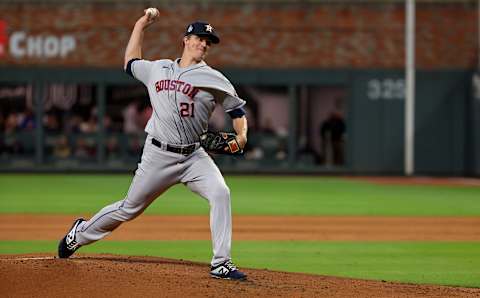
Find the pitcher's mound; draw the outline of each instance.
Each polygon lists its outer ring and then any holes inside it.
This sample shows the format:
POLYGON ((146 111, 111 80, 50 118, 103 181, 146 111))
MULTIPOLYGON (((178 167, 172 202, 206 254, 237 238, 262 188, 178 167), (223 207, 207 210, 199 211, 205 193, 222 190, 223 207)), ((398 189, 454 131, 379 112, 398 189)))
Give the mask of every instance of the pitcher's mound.
POLYGON ((33 296, 38 297, 138 297, 418 297, 479 297, 480 289, 425 285, 402 284, 389 282, 360 280, 315 275, 240 268, 249 276, 247 281, 220 280, 209 277, 209 264, 152 257, 136 257, 109 255, 95 255, 79 254, 69 259, 59 259, 49 255, 0 255, 0 292, 7 297, 33 296))

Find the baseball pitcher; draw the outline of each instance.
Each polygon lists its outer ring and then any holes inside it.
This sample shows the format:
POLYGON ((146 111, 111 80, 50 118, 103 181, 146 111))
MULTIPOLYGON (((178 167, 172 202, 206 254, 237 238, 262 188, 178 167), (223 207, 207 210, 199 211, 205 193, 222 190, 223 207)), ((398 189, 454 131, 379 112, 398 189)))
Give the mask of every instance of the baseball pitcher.
POLYGON ((195 22, 187 26, 183 42, 183 52, 181 57, 173 61, 168 59, 153 61, 142 59, 142 50, 144 30, 159 19, 159 11, 154 8, 148 8, 142 17, 137 20, 125 51, 124 68, 127 73, 143 83, 148 90, 153 112, 145 128, 147 135, 141 159, 125 198, 102 209, 89 220, 77 219, 69 231, 59 243, 58 254, 60 258, 68 258, 80 247, 101 239, 109 234, 121 224, 138 216, 159 196, 173 185, 181 183, 207 200, 210 206, 210 223, 213 251, 210 275, 217 278, 243 280, 247 276, 237 269, 230 259, 232 229, 230 192, 220 171, 206 151, 229 154, 237 154, 241 153, 247 141, 247 122, 243 106, 246 102, 238 97, 232 84, 219 72, 208 66, 204 60, 212 44, 218 44, 220 40, 211 24, 203 22, 195 22), (216 103, 220 103, 225 111, 231 116, 235 133, 218 133, 208 132, 208 122, 216 103))

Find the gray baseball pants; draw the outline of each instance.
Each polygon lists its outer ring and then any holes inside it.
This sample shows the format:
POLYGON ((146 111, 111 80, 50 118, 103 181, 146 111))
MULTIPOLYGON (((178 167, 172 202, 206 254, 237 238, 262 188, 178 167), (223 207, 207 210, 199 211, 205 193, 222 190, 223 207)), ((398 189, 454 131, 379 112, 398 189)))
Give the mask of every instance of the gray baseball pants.
POLYGON ((191 190, 206 199, 210 206, 210 225, 213 250, 212 267, 232 258, 230 257, 232 228, 231 216, 230 191, 224 179, 217 166, 204 150, 200 148, 188 156, 166 151, 156 146, 151 143, 152 136, 147 136, 141 160, 127 194, 124 199, 103 208, 89 220, 80 224, 77 229, 76 237, 79 245, 86 245, 101 239, 108 235, 125 221, 129 221, 140 215, 153 201, 170 187, 179 183, 183 183, 191 190))

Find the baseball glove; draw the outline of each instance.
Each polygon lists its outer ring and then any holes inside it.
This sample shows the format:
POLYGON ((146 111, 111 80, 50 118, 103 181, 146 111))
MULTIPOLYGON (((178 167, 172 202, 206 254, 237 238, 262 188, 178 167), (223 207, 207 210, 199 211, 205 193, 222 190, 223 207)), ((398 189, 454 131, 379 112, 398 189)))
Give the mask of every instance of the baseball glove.
POLYGON ((200 136, 200 140, 201 146, 207 151, 213 153, 223 154, 236 155, 243 154, 243 150, 240 147, 236 139, 236 133, 216 132, 210 132, 210 131, 200 136))

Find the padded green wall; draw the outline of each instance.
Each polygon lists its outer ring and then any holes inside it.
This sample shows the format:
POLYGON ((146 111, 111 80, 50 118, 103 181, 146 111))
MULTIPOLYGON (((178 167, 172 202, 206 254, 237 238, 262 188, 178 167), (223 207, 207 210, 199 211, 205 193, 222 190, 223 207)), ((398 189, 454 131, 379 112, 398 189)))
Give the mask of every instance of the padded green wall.
MULTIPOLYGON (((415 122, 415 174, 421 174, 460 175, 465 173, 472 158, 468 153, 467 147, 471 120, 468 114, 470 74, 466 71, 419 71, 416 75, 415 122)), ((403 83, 403 72, 393 71, 357 71, 352 78, 352 89, 350 101, 352 115, 350 117, 353 134, 350 136, 351 148, 351 167, 356 172, 362 172, 394 174, 403 173, 404 155, 404 99, 398 92, 398 84, 403 83), (377 99, 370 97, 372 81, 379 83, 381 87, 381 94, 377 99)))
MULTIPOLYGON (((347 166, 341 171, 363 174, 402 174, 404 166, 404 98, 403 94, 404 72, 400 70, 308 69, 272 69, 268 70, 246 69, 223 70, 234 83, 243 84, 288 86, 292 91, 302 85, 329 86, 344 86, 348 92, 347 145, 347 166)), ((480 100, 472 96, 472 70, 440 70, 436 71, 416 71, 415 136, 415 169, 417 174, 448 175, 480 175, 480 100)), ((136 82, 118 69, 35 69, 10 67, 0 70, 0 82, 34 82, 41 83, 49 80, 63 82, 90 82, 96 84, 132 84, 136 82)), ((298 99, 292 97, 292 103, 298 99)))

